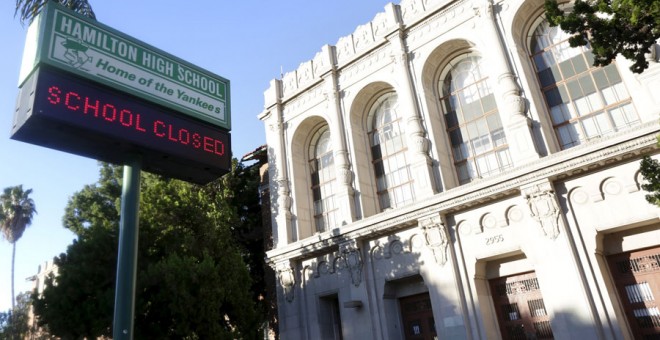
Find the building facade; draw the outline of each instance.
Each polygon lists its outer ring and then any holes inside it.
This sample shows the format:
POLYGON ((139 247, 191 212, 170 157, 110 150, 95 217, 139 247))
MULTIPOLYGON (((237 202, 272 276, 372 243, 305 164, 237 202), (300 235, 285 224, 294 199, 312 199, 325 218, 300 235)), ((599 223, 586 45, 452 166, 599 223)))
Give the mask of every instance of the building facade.
POLYGON ((636 339, 660 337, 660 209, 646 202, 638 163, 643 156, 659 157, 655 138, 660 132, 660 70, 655 51, 647 56, 651 66, 642 74, 632 74, 623 58, 603 68, 593 68, 590 48, 570 48, 565 33, 544 21, 543 0, 458 0, 406 0, 390 5, 349 36, 341 37, 334 46, 326 45, 313 58, 270 84, 261 116, 267 135, 273 238, 273 249, 266 254, 277 275, 278 328, 281 339, 636 339))

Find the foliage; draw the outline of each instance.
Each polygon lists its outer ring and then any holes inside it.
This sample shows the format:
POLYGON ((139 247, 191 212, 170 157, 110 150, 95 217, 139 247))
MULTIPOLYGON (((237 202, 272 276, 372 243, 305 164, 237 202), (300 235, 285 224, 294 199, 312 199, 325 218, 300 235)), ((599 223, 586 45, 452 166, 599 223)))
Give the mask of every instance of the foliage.
POLYGON ((15 263, 16 243, 22 236, 27 226, 31 225, 33 216, 36 212, 35 202, 28 196, 32 193, 32 189, 23 190, 22 185, 11 187, 6 187, 0 197, 0 229, 5 239, 12 244, 11 286, 12 304, 12 309, 15 309, 15 288, 14 283, 15 263))
MULTIPOLYGON (((152 339, 185 338, 215 339, 256 338, 263 315, 255 297, 260 294, 251 289, 250 268, 263 266, 245 262, 252 259, 248 246, 237 244, 234 236, 245 234, 252 224, 260 226, 260 216, 253 216, 254 211, 246 208, 251 202, 250 196, 257 197, 256 181, 248 177, 255 173, 234 162, 232 172, 204 187, 143 173, 141 183, 141 195, 139 221, 139 239, 135 320, 135 337, 152 339)), ((94 338, 111 334, 118 233, 121 168, 103 164, 99 183, 87 186, 70 199, 64 219, 64 224, 78 235, 78 239, 54 261, 59 268, 59 276, 48 279, 42 297, 35 296, 34 308, 41 324, 48 325, 51 334, 66 338, 94 338)))
POLYGON ((630 68, 634 73, 642 73, 649 65, 645 56, 660 37, 660 1, 653 0, 576 0, 572 10, 566 14, 559 6, 556 0, 545 0, 546 16, 551 26, 559 25, 564 31, 575 35, 568 41, 572 47, 583 46, 589 44, 594 54, 594 66, 604 66, 610 64, 616 56, 620 54, 634 63, 630 68))
MULTIPOLYGON (((15 16, 20 13, 20 19, 22 23, 28 22, 28 23, 32 22, 41 9, 49 0, 16 0, 15 16)), ((95 15, 87 0, 53 0, 56 2, 78 13, 90 18, 95 19, 95 15)))
POLYGON ((640 171, 643 177, 646 181, 646 183, 642 184, 642 189, 650 193, 645 196, 648 202, 657 206, 660 206, 660 162, 647 156, 642 159, 640 166, 640 171))
POLYGON ((0 228, 6 240, 13 244, 21 238, 27 226, 31 225, 33 216, 36 212, 35 202, 28 196, 32 193, 32 189, 23 190, 22 185, 11 187, 6 187, 0 197, 0 202, 1 206, 0 215, 0 228))
POLYGON ((30 293, 21 293, 17 298, 17 303, 14 309, 4 312, 0 312, 0 339, 24 339, 30 334, 31 334, 28 323, 28 319, 30 304, 30 293))

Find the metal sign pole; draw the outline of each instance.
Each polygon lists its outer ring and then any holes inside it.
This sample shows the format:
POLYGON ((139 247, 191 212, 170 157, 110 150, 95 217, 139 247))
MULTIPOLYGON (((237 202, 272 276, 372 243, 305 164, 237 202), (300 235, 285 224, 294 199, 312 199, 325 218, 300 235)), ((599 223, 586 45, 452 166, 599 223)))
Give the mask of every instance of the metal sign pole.
POLYGON ((113 330, 113 339, 133 339, 136 276, 137 266, 138 234, 139 234, 138 221, 140 182, 141 161, 140 157, 134 157, 124 165, 122 192, 121 210, 118 251, 113 330))

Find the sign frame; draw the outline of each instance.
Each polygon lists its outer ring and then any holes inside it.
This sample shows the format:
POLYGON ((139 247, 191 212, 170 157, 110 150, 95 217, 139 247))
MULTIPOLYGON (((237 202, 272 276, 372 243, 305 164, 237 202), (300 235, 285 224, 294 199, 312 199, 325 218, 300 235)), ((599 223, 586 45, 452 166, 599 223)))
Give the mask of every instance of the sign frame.
POLYGON ((139 155, 146 171, 203 185, 230 171, 232 159, 231 150, 231 136, 229 132, 206 123, 175 112, 170 109, 141 99, 108 87, 47 66, 41 66, 33 72, 20 89, 11 135, 13 139, 107 162, 123 164, 133 155, 139 155))
POLYGON ((227 130, 231 130, 230 82, 226 79, 116 30, 108 26, 75 13, 49 0, 43 7, 40 13, 28 28, 25 47, 19 79, 19 88, 39 66, 44 64, 104 85, 117 90, 133 94, 143 99, 169 108, 227 130))

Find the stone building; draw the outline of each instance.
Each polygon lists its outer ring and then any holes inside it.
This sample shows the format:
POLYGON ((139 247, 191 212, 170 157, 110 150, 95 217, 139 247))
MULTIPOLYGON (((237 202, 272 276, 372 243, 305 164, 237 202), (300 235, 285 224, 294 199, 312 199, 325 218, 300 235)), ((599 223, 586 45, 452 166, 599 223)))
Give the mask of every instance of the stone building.
MULTIPOLYGON (((46 280, 50 276, 56 277, 59 273, 59 267, 55 265, 54 260, 49 260, 38 266, 36 274, 25 279, 28 281, 33 281, 31 293, 43 294, 45 287, 46 280)), ((30 306, 28 317, 28 325, 29 333, 26 339, 49 339, 50 335, 39 326, 35 317, 34 311, 34 307, 30 306)))
POLYGON ((655 51, 647 56, 651 67, 641 75, 629 72, 630 63, 623 58, 604 68, 593 68, 590 48, 570 48, 567 35, 544 20, 543 0, 406 0, 393 4, 332 46, 324 46, 313 58, 271 83, 265 94, 265 110, 260 114, 267 136, 274 248, 266 254, 276 272, 279 333, 282 339, 514 339, 537 338, 576 339, 639 339, 660 337, 660 209, 646 202, 638 163, 645 154, 657 158, 656 139, 660 109, 660 70, 655 51))

